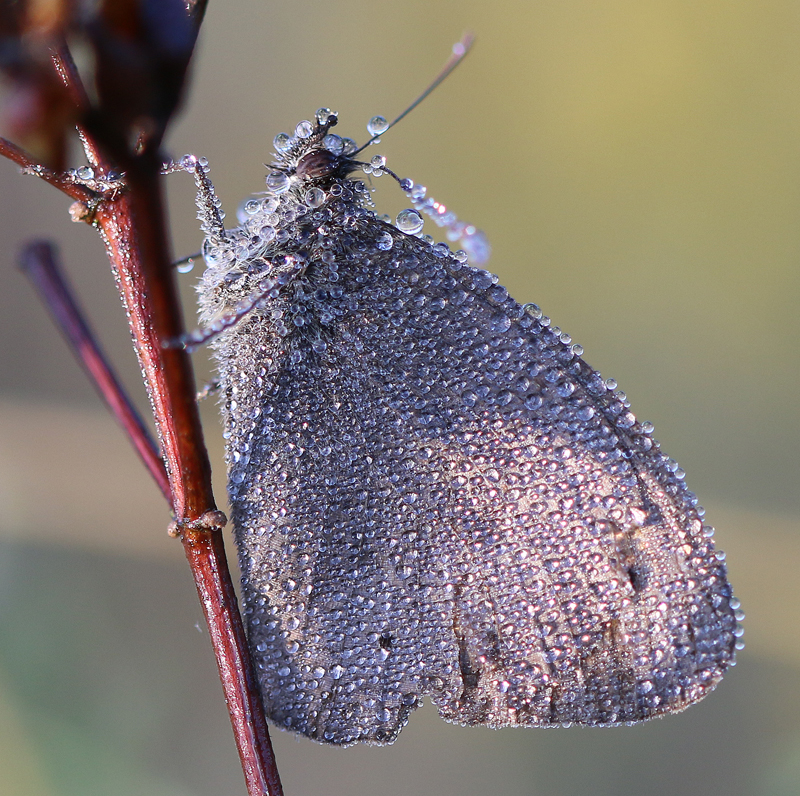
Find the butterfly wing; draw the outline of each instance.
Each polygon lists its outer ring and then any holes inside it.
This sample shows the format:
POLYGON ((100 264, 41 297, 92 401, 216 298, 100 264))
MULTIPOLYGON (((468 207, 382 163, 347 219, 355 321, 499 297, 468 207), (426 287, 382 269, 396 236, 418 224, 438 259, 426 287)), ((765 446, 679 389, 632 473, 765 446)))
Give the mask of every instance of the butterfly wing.
POLYGON ((493 277, 378 221, 371 214, 350 212, 349 218, 298 224, 288 249, 307 263, 303 273, 216 342, 225 397, 230 497, 241 562, 246 620, 267 714, 276 724, 330 744, 391 743, 426 694, 446 720, 493 727, 616 724, 681 710, 710 691, 733 660, 735 619, 724 568, 703 530, 700 511, 676 469, 617 394, 579 356, 565 336, 512 300, 493 277))

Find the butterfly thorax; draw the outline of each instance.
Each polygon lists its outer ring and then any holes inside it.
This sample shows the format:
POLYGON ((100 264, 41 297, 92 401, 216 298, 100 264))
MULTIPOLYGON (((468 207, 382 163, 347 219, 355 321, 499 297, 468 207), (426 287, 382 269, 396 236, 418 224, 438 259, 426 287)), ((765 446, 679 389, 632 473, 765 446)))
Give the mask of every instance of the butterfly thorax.
POLYGON ((304 120, 296 126, 294 135, 278 134, 273 141, 278 156, 272 164, 274 171, 268 176, 268 184, 273 183, 279 189, 290 190, 301 202, 307 199, 307 191, 312 188, 329 189, 335 184, 347 180, 350 174, 359 168, 362 164, 350 156, 356 152, 355 142, 329 132, 337 122, 337 115, 326 109, 320 109, 316 115, 316 124, 304 120), (281 175, 287 179, 282 180, 281 175))
MULTIPOLYGON (((321 108, 316 115, 316 124, 304 120, 296 126, 294 135, 279 133, 274 140, 276 156, 266 180, 267 192, 244 201, 238 212, 239 227, 225 230, 224 237, 212 235, 205 240, 203 253, 207 266, 198 289, 201 297, 201 317, 206 324, 256 302, 261 295, 267 301, 274 284, 304 271, 309 261, 316 259, 330 260, 336 245, 331 233, 355 229, 360 220, 375 221, 369 189, 362 181, 350 178, 355 169, 366 166, 349 156, 357 150, 353 140, 329 133, 337 121, 336 114, 321 108)), ((339 249, 348 245, 345 239, 339 242, 339 249)))

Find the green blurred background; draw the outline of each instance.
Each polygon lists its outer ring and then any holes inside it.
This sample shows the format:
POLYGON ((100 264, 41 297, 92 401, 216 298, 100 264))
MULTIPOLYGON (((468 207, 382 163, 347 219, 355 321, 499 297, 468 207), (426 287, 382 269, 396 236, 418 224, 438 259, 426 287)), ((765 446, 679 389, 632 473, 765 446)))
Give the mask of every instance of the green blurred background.
MULTIPOLYGON (((524 2, 262 2, 212 2, 199 46, 187 108, 168 141, 172 154, 205 154, 230 219, 243 196, 261 189, 272 138, 325 105, 340 111, 340 132, 364 141, 369 116, 397 114, 431 79, 465 29, 477 34, 475 50, 451 78, 377 147, 395 171, 427 185, 432 195, 487 232, 494 250, 490 266, 519 301, 535 301, 586 350, 586 359, 625 389, 639 418, 652 420, 664 448, 680 461, 714 524, 745 612, 747 649, 714 695, 686 713, 640 727, 603 730, 468 730, 444 724, 428 706, 416 713, 393 748, 335 750, 276 731, 274 740, 287 795, 348 794, 616 794, 800 794, 800 411, 797 344, 800 334, 800 5, 796 1, 584 0, 524 2)), ((68 222, 66 198, 1 162, 3 209, 0 215, 0 506, 0 793, 10 796, 204 796, 245 793, 210 649, 180 545, 166 536, 168 512, 13 262, 23 239, 52 236, 100 334, 143 408, 143 394, 101 243, 89 228, 68 222)), ((168 180, 176 254, 199 248, 191 179, 178 175, 168 180)), ((220 431, 213 401, 203 406, 221 500, 225 494, 220 431)), ((394 214, 405 205, 397 187, 377 180, 379 210, 394 214)), ((191 317, 193 275, 181 277, 191 317)), ((211 373, 202 351, 197 357, 199 383, 211 373)))

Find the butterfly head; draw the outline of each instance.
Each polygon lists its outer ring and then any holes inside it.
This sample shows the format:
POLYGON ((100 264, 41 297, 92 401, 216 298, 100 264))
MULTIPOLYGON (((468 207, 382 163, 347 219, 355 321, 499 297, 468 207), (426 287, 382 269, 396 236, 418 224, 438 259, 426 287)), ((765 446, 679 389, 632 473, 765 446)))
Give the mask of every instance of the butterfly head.
POLYGON ((336 197, 352 198, 367 208, 373 206, 369 191, 362 182, 349 178, 356 169, 375 177, 386 174, 392 177, 411 201, 413 208, 402 212, 396 224, 401 231, 411 234, 420 234, 422 229, 422 214, 430 216, 451 241, 458 241, 472 264, 479 265, 488 261, 490 249, 483 232, 461 221, 442 204, 429 197, 425 188, 406 178, 402 179, 386 166, 386 159, 378 154, 365 163, 354 158, 370 144, 378 143, 381 134, 391 127, 382 116, 373 117, 366 127, 372 136, 361 148, 353 140, 329 132, 338 120, 337 114, 326 108, 320 108, 315 115, 315 124, 304 120, 296 126, 294 135, 279 133, 273 141, 277 154, 266 180, 268 191, 278 197, 287 196, 291 204, 299 203, 313 209, 336 197))
POLYGON ((314 207, 314 199, 321 192, 328 192, 335 185, 346 181, 352 173, 366 165, 352 157, 359 149, 354 141, 329 132, 338 122, 337 114, 323 107, 316 112, 314 123, 304 120, 297 125, 293 135, 278 133, 273 142, 277 155, 272 164, 272 171, 267 178, 267 187, 275 194, 289 192, 314 207))

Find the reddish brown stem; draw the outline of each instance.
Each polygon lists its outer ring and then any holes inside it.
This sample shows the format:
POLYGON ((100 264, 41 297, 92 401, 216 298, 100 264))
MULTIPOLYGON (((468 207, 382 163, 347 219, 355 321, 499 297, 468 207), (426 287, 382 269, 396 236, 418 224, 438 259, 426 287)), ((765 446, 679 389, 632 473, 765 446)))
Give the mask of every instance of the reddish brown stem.
POLYGON ((57 263, 53 247, 48 242, 36 241, 26 247, 20 258, 22 269, 35 286, 75 356, 83 366, 127 435, 143 462, 167 500, 171 502, 170 488, 163 462, 157 447, 144 423, 109 364, 74 297, 57 263))
POLYGON ((221 533, 204 533, 187 530, 183 535, 184 549, 192 569, 218 663, 223 684, 236 682, 243 674, 246 680, 242 687, 226 690, 226 697, 249 794, 269 794, 273 796, 282 796, 282 788, 254 672, 251 663, 243 627, 240 620, 232 625, 220 609, 227 603, 236 604, 236 597, 226 561, 221 533), (225 593, 222 601, 216 599, 220 589, 225 593))
POLYGON ((71 100, 79 110, 84 111, 90 107, 90 100, 79 74, 73 58, 65 42, 61 41, 58 45, 54 46, 50 51, 53 64, 71 100))
MULTIPOLYGON (((175 519, 174 526, 182 540, 209 628, 247 786, 249 796, 282 796, 282 791, 238 607, 225 556, 221 530, 226 520, 216 509, 211 488, 210 468, 195 398, 195 380, 187 351, 164 344, 180 339, 184 330, 171 264, 159 174, 161 163, 153 146, 137 154, 125 150, 125 139, 103 108, 88 107, 89 100, 67 49, 61 46, 53 52, 53 61, 67 91, 82 112, 86 126, 81 132, 87 154, 100 175, 123 170, 126 184, 122 191, 101 195, 63 175, 44 169, 20 148, 0 138, 0 153, 89 207, 88 217, 101 234, 114 270, 153 410, 175 519)), ((198 25, 205 2, 197 2, 194 13, 198 25)))
POLYGON ((132 158, 125 165, 127 189, 117 200, 104 202, 96 209, 95 220, 115 266, 119 289, 127 312, 136 349, 149 391, 173 496, 173 508, 178 522, 196 520, 204 513, 215 508, 211 486, 210 467, 204 447, 202 430, 195 400, 195 382, 188 354, 181 349, 164 347, 164 342, 178 338, 183 330, 181 314, 170 266, 163 217, 163 206, 158 177, 159 165, 153 158, 151 163, 143 163, 141 158, 132 158))
POLYGON ((249 794, 253 796, 281 796, 282 790, 224 552, 221 528, 205 519, 216 514, 210 479, 210 470, 195 399, 195 383, 188 352, 163 344, 178 339, 184 331, 167 245, 158 158, 144 154, 125 163, 127 191, 115 200, 102 203, 94 216, 117 272, 119 286, 142 369, 146 377, 170 481, 176 521, 192 571, 211 636, 249 794))
MULTIPOLYGON (((210 525, 202 518, 216 515, 210 479, 210 470, 194 395, 196 386, 187 352, 163 345, 180 337, 184 330, 172 274, 163 219, 163 201, 158 180, 160 165, 155 158, 132 158, 126 165, 128 189, 118 196, 100 201, 93 219, 104 240, 117 277, 141 366, 146 378, 162 449, 165 453, 173 509, 210 632, 249 796, 282 796, 282 789, 228 567, 219 523, 210 525)), ((0 138, 0 152, 78 201, 93 203, 99 198, 86 188, 38 165, 26 152, 0 138)))

